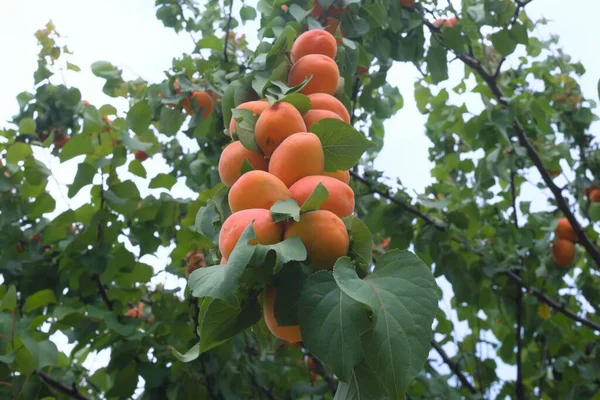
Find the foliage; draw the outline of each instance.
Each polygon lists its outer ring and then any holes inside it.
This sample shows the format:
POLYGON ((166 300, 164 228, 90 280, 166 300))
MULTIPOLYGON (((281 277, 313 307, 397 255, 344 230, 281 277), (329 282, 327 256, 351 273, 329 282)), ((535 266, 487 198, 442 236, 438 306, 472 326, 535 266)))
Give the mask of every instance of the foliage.
MULTIPOLYGON (((586 70, 561 50, 557 36, 536 37, 539 24, 526 14, 527 1, 463 0, 460 9, 432 0, 402 6, 397 0, 321 0, 321 15, 313 0, 259 0, 256 7, 245 3, 234 13, 233 1, 156 0, 156 16, 167 28, 191 33, 196 47, 175 60, 162 82, 124 79, 119 67, 106 60, 91 65, 107 96, 128 103, 127 109, 87 103, 78 89, 56 81, 54 74, 63 66, 75 73, 81 68, 68 62, 69 51, 52 23, 35 33, 41 47, 34 75, 35 91, 18 94, 19 112, 0 133, 0 274, 0 397, 5 398, 275 399, 490 398, 598 399, 600 360, 598 344, 600 295, 598 231, 599 208, 586 195, 600 174, 600 151, 589 130, 596 118, 594 100, 584 98, 576 79, 586 70), (288 52, 299 31, 333 26, 339 43, 336 60, 343 80, 336 95, 351 112, 353 127, 327 119, 312 126, 324 145, 326 170, 352 168, 352 187, 356 194, 356 216, 344 220, 352 238, 349 257, 340 258, 332 272, 305 273, 305 247, 293 238, 272 246, 248 246, 255 233, 250 226, 224 267, 219 266, 218 231, 230 210, 216 169, 232 116, 239 122, 238 138, 247 147, 255 146, 253 117, 233 107, 265 96, 271 103, 285 101, 304 111, 308 100, 298 93, 307 82, 292 88, 286 86, 288 52), (419 111, 426 115, 433 183, 415 197, 399 184, 389 186, 372 164, 384 144, 384 123, 403 107, 403 96, 386 79, 395 62, 411 63, 421 74, 413 92, 419 111), (261 317, 262 287, 276 281, 288 294, 275 309, 278 321, 290 325, 299 321, 305 341, 292 346, 272 336, 261 317), (66 193, 70 199, 83 192, 90 199, 78 208, 55 212, 64 199, 48 190, 53 171, 37 156, 39 148, 50 149, 56 159, 78 170, 66 193), (556 268, 549 248, 557 220, 567 216, 577 235, 578 253, 570 268, 556 268), (146 179, 148 172, 136 152, 163 159, 169 167, 150 179, 149 188, 162 189, 148 196, 123 171, 146 179), (207 91, 218 101, 211 114, 185 112, 183 105, 193 91, 207 91), (539 211, 519 199, 522 186, 530 182, 549 195, 548 210, 539 211), (436 284, 430 273, 440 282, 446 280, 452 288, 452 314, 437 308, 436 284), (172 290, 150 281, 158 274, 190 278, 186 287, 172 290), (249 49, 246 38, 235 33, 240 24, 258 22, 258 47, 249 49), (89 371, 84 362, 96 352, 110 350, 110 362, 103 368, 89 371), (165 271, 155 271, 143 256, 170 251, 165 271), (196 198, 175 198, 172 189, 179 182, 198 194, 196 198), (463 63, 461 74, 449 80, 449 62, 463 63), (73 347, 67 350, 54 344, 60 331, 73 347), (555 174, 556 169, 571 172, 575 178, 568 182, 555 174), (196 141, 199 152, 184 148, 183 139, 196 141), (480 101, 474 109, 465 103, 466 94, 480 101), (436 19, 454 16, 458 23, 435 23, 436 19), (508 366, 515 378, 505 379, 508 366)), ((301 212, 318 208, 328 194, 321 185, 304 205, 279 203, 273 212, 283 219, 297 218, 301 212)))

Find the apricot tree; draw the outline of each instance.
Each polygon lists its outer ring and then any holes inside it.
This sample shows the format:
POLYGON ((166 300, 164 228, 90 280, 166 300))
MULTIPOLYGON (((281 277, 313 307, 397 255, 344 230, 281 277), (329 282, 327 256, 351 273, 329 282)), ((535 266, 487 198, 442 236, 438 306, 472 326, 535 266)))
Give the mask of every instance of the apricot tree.
POLYGON ((558 36, 542 37, 526 9, 531 0, 463 0, 460 8, 433 0, 260 0, 255 4, 233 1, 156 0, 156 16, 168 28, 191 35, 195 47, 175 60, 163 81, 125 80, 120 67, 105 60, 91 65, 93 74, 104 81, 103 93, 128 107, 85 102, 79 90, 56 78, 56 72, 78 73, 65 42, 51 22, 35 34, 40 46, 34 92, 18 94, 19 112, 0 133, 0 273, 0 397, 19 399, 247 399, 560 398, 597 399, 600 388, 600 322, 595 314, 600 306, 600 253, 598 242, 600 152, 590 132, 596 102, 585 98, 576 79, 586 71, 560 48, 558 36), (431 141, 432 183, 418 196, 398 182, 391 183, 373 164, 385 143, 384 123, 403 107, 403 96, 387 80, 394 63, 411 63, 420 74, 411 94, 427 119, 425 133, 431 141), (44 152, 78 171, 64 193, 50 190, 55 171, 38 156, 44 152), (522 186, 530 182, 550 196, 543 210, 520 197, 522 186), (256 24, 259 44, 251 49, 240 30, 242 24, 256 24), (105 349, 111 353, 106 366, 90 368, 87 360, 105 349), (166 287, 156 276, 180 277, 180 287, 166 287), (175 184, 185 185, 196 197, 179 198, 175 184), (160 254, 165 265, 154 269, 148 260, 160 254), (450 62, 465 66, 456 74, 449 74, 450 62), (152 168, 159 158, 169 167, 158 172, 152 168))

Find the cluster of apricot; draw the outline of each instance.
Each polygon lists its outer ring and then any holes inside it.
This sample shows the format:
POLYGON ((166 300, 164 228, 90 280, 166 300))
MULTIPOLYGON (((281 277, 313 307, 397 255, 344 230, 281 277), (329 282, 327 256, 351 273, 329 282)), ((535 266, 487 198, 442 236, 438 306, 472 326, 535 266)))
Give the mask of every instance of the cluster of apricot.
POLYGON ((567 267, 571 265, 574 259, 576 251, 575 244, 577 241, 577 236, 572 226, 567 218, 562 218, 558 221, 555 233, 556 238, 552 246, 552 255, 556 264, 561 267, 567 267))
MULTIPOLYGON (((332 95, 336 91, 339 79, 338 67, 334 60, 337 50, 335 38, 324 30, 313 30, 304 33, 297 38, 291 50, 292 66, 289 73, 288 84, 293 86, 303 83, 305 78, 313 77, 302 90, 311 100, 311 109, 303 115, 291 104, 283 101, 271 105, 265 100, 252 101, 241 104, 236 108, 252 111, 257 118, 254 135, 259 151, 252 151, 243 146, 240 141, 234 141, 223 150, 219 163, 218 170, 222 182, 229 187, 228 201, 232 213, 223 223, 219 237, 219 247, 222 257, 221 263, 225 264, 245 228, 252 222, 256 237, 256 242, 265 245, 275 244, 294 236, 300 237, 307 251, 309 265, 315 270, 332 269, 337 259, 348 254, 349 238, 343 219, 353 213, 355 203, 353 191, 349 185, 349 171, 325 172, 325 156, 319 136, 308 132, 313 123, 323 119, 334 118, 350 124, 350 116, 344 105, 332 95), (298 221, 274 222, 269 209, 278 201, 292 199, 300 206, 307 200, 320 183, 324 186, 330 194, 317 211, 304 212, 298 221), (246 160, 252 166, 252 170, 242 174, 242 166, 246 160)), ((274 315, 275 288, 269 287, 265 290, 264 313, 265 322, 274 335, 289 342, 302 341, 299 326, 279 326, 274 315)), ((236 136, 237 122, 233 117, 228 128, 232 138, 236 136)))

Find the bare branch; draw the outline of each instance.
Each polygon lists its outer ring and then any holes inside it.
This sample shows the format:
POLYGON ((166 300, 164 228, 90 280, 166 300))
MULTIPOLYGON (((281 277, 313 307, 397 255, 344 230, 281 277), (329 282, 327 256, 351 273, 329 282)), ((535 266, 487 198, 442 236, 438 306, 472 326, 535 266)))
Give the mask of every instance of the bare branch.
POLYGON ((73 399, 82 400, 91 400, 79 392, 75 385, 70 387, 56 380, 43 372, 39 371, 33 372, 45 383, 49 386, 56 390, 73 399))
POLYGON ((479 392, 475 386, 469 382, 469 381, 462 371, 459 365, 450 359, 450 358, 438 342, 432 339, 431 344, 433 348, 434 348, 451 370, 457 377, 460 381, 463 387, 467 388, 472 394, 478 394, 479 392))
POLYGON ((231 27, 232 17, 232 12, 234 0, 230 0, 229 11, 229 13, 225 31, 224 47, 223 52, 223 56, 225 63, 228 63, 228 56, 227 51, 228 49, 229 35, 231 27))

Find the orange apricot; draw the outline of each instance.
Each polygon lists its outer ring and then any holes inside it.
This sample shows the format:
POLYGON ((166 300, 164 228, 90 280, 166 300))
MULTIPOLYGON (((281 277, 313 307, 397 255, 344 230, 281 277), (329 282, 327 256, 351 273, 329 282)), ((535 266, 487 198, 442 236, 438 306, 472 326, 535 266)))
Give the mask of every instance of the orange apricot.
POLYGON ((236 141, 229 144, 223 151, 219 160, 218 169, 219 175, 223 183, 228 186, 232 186, 241 176, 241 166, 246 159, 252 166, 254 170, 261 170, 266 171, 268 168, 268 160, 265 159, 262 153, 250 151, 243 146, 241 142, 236 141))
POLYGON ((281 102, 265 109, 261 114, 256 123, 255 130, 255 138, 258 145, 265 155, 270 156, 273 152, 286 138, 295 133, 307 131, 303 118, 299 111, 291 104, 285 102, 281 102))
POLYGON ((275 223, 271 218, 270 211, 265 209, 247 209, 241 211, 235 212, 228 217, 223 224, 219 236, 219 249, 224 259, 227 260, 234 249, 242 234, 249 224, 253 221, 253 227, 257 237, 250 242, 251 245, 261 244, 265 245, 276 244, 282 240, 284 225, 280 223, 275 223))
POLYGON ((348 111, 341 101, 335 97, 331 95, 324 93, 313 93, 308 96, 311 102, 311 110, 327 110, 336 113, 345 123, 350 123, 350 115, 348 111))
POLYGON ((354 209, 355 202, 354 193, 351 187, 337 179, 326 176, 308 176, 299 180, 291 186, 289 190, 292 197, 300 206, 306 201, 320 182, 327 189, 329 196, 321 205, 320 209, 329 211, 341 218, 351 215, 354 209))
POLYGON ((338 258, 347 255, 349 244, 349 239, 347 231, 343 221, 332 212, 325 210, 318 210, 302 214, 299 222, 293 221, 287 225, 284 234, 284 239, 295 236, 299 237, 305 246, 308 254, 309 264, 314 270, 328 269, 332 269, 338 258))
POLYGON ((302 33, 295 41, 291 50, 291 59, 293 63, 297 62, 301 57, 311 54, 320 54, 328 57, 334 60, 337 52, 337 45, 335 37, 330 33, 325 30, 315 29, 302 33))
POLYGON ((600 191, 599 189, 595 189, 591 191, 589 197, 591 202, 600 202, 600 191))
POLYGON ((336 179, 348 185, 350 181, 350 175, 349 170, 343 170, 341 171, 337 171, 333 172, 325 171, 322 175, 327 176, 336 179))
POLYGON ((267 286, 265 289, 265 293, 263 307, 263 312, 265 323, 273 335, 280 339, 294 343, 302 341, 301 331, 299 326, 279 326, 279 325, 274 314, 274 309, 276 293, 276 289, 271 286, 267 286))
POLYGON ((415 0, 399 0, 399 4, 403 7, 413 7, 415 3, 415 0))
POLYGON ((342 118, 337 114, 331 111, 327 110, 310 110, 303 116, 308 131, 312 126, 313 124, 323 119, 333 118, 334 119, 342 120, 342 118))
POLYGON ((183 99, 181 103, 183 107, 189 115, 193 115, 196 112, 202 109, 202 117, 205 118, 209 116, 212 112, 214 104, 211 96, 207 92, 201 91, 195 91, 187 98, 183 99))
POLYGON ((277 177, 288 187, 292 186, 294 183, 302 178, 312 175, 321 175, 324 171, 324 154, 320 140, 315 134, 303 132, 294 134, 284 140, 278 148, 273 153, 269 161, 268 172, 277 177))
POLYGON ((254 170, 242 175, 232 186, 228 195, 229 205, 232 212, 236 212, 242 210, 255 208, 268 210, 273 204, 280 200, 285 200, 291 198, 289 190, 285 184, 277 177, 264 171, 254 170))
POLYGON ((564 239, 557 239, 552 245, 552 255, 555 262, 558 266, 563 267, 567 267, 571 265, 574 259, 576 250, 574 243, 568 240, 564 239))
POLYGON ((321 54, 310 54, 298 59, 289 72, 288 81, 288 86, 296 86, 300 84, 307 78, 313 77, 300 92, 307 95, 314 93, 322 93, 333 94, 337 89, 339 81, 339 69, 335 61, 328 57, 321 54))
MULTIPOLYGON (((253 112, 253 115, 260 115, 263 111, 269 107, 269 104, 267 100, 257 100, 255 101, 251 101, 239 104, 236 108, 241 109, 249 110, 253 112)), ((230 137, 235 131, 236 133, 237 124, 236 120, 232 116, 229 126, 229 131, 230 137)))
POLYGON ((149 158, 149 154, 141 150, 136 150, 134 153, 135 159, 138 161, 142 162, 149 158))
POLYGON ((557 239, 565 239, 571 241, 576 242, 578 238, 571 224, 567 218, 564 217, 558 220, 557 225, 555 232, 557 239))

